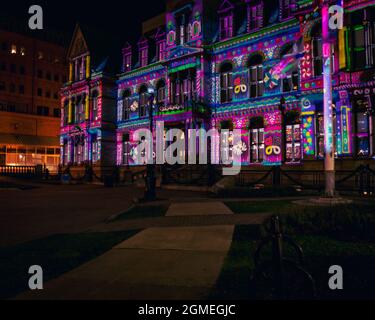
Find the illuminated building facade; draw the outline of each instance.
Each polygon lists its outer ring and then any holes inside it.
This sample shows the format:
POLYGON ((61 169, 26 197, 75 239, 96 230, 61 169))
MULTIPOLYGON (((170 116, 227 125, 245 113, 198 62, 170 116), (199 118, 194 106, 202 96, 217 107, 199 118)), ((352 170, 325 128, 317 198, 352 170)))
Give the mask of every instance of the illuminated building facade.
POLYGON ((28 34, 14 21, 2 17, 0 24, 0 167, 21 167, 41 165, 52 171, 56 171, 60 162, 60 148, 59 144, 60 124, 60 97, 59 93, 62 83, 66 82, 67 76, 67 67, 65 63, 66 49, 63 45, 64 41, 54 33, 53 37, 48 34, 44 34, 37 38, 28 34))
MULTIPOLYGON (((292 168, 323 168, 325 134, 323 97, 324 91, 323 70, 328 66, 323 47, 330 46, 333 58, 329 59, 332 72, 332 96, 334 144, 339 168, 353 169, 354 162, 369 163, 375 156, 375 142, 373 137, 375 77, 375 1, 329 1, 330 5, 342 4, 346 10, 343 29, 332 30, 327 38, 331 43, 322 45, 322 3, 312 0, 226 0, 214 1, 197 0, 193 1, 167 1, 167 9, 162 21, 155 19, 152 27, 148 26, 136 47, 126 43, 122 51, 122 69, 117 80, 117 107, 106 105, 116 111, 116 152, 114 165, 124 168, 134 165, 134 150, 138 143, 133 138, 134 131, 141 128, 149 128, 149 88, 155 92, 154 124, 163 120, 166 128, 191 129, 238 129, 242 131, 242 146, 229 146, 233 153, 240 150, 243 164, 247 169, 280 165, 292 168)), ((86 159, 90 159, 90 148, 86 148, 88 153, 86 159)), ((63 136, 67 128, 63 125, 63 136)))

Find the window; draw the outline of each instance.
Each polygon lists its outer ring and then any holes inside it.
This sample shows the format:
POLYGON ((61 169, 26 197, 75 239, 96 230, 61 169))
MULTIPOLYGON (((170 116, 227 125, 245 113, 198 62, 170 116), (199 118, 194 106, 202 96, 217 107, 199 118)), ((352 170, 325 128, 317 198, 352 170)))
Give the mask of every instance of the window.
POLYGON ((50 91, 46 91, 46 95, 45 93, 46 98, 51 98, 51 92, 50 91))
POLYGON ((147 66, 148 64, 148 48, 145 48, 141 49, 140 55, 140 59, 141 67, 147 66))
POLYGON ((98 92, 96 91, 95 90, 92 94, 92 115, 91 119, 92 121, 96 121, 98 120, 98 116, 99 100, 98 92))
POLYGON ((63 165, 65 166, 69 164, 69 144, 67 140, 64 140, 63 145, 63 165))
POLYGON ((54 76, 54 80, 55 82, 59 82, 60 80, 60 78, 58 74, 55 74, 54 76))
POLYGON ((372 134, 371 130, 372 126, 372 120, 369 114, 369 109, 370 97, 366 97, 355 100, 354 104, 355 116, 355 128, 356 134, 355 132, 356 146, 356 155, 359 157, 368 157, 372 155, 372 134))
POLYGON ((25 72, 25 67, 24 66, 20 66, 19 71, 21 75, 25 75, 26 71, 25 72))
POLYGON ((47 80, 51 80, 52 78, 51 73, 49 72, 46 73, 46 78, 47 80))
POLYGON ((58 93, 55 92, 53 96, 54 99, 57 100, 59 99, 58 93))
POLYGON ((148 99, 147 88, 146 86, 142 86, 139 93, 139 115, 140 117, 144 117, 147 115, 148 99))
POLYGON ((14 83, 11 83, 9 86, 9 92, 11 93, 15 93, 16 91, 16 87, 14 83))
POLYGON ((299 78, 298 71, 295 71, 291 74, 289 74, 283 79, 282 84, 282 88, 283 92, 287 92, 296 91, 299 89, 299 78))
POLYGON ((351 36, 351 45, 349 49, 351 56, 352 66, 354 70, 359 70, 363 69, 367 67, 371 67, 375 65, 375 9, 370 7, 362 10, 358 10, 352 13, 350 16, 352 27, 350 30, 351 36))
POLYGON ((250 162, 253 163, 262 163, 264 159, 264 122, 262 117, 256 117, 251 119, 250 120, 250 133, 249 131, 250 137, 250 162))
POLYGON ((132 55, 130 54, 126 54, 124 58, 124 72, 126 72, 131 71, 132 67, 132 55))
POLYGON ((286 162, 299 162, 301 159, 301 126, 299 122, 299 114, 295 112, 291 111, 291 112, 287 113, 285 117, 286 127, 285 126, 286 150, 285 154, 286 156, 286 162))
POLYGON ((6 89, 6 85, 4 81, 0 81, 0 91, 5 91, 6 89))
POLYGON ((130 119, 130 115, 131 111, 130 109, 131 105, 131 97, 130 99, 131 94, 129 90, 126 90, 123 94, 123 107, 122 120, 125 121, 130 119))
POLYGON ((15 64, 11 64, 10 69, 11 73, 16 73, 17 72, 16 69, 17 69, 15 64))
POLYGON ((78 97, 75 109, 75 122, 76 124, 80 124, 80 123, 84 122, 85 118, 84 102, 82 97, 78 97))
POLYGON ((92 148, 92 159, 93 163, 96 163, 99 159, 99 145, 98 140, 96 135, 95 134, 92 138, 91 146, 92 148))
POLYGON ((122 140, 122 164, 125 165, 129 165, 129 161, 131 157, 131 147, 130 140, 130 136, 127 132, 127 134, 124 134, 122 140))
POLYGON ((24 85, 19 85, 19 93, 21 94, 25 94, 25 89, 24 85))
POLYGON ((161 107, 165 105, 166 94, 165 93, 165 82, 162 80, 158 82, 157 87, 157 102, 159 107, 161 107))
POLYGON ((42 88, 38 88, 37 90, 37 94, 40 98, 41 97, 43 96, 43 92, 42 88))
POLYGON ((260 4, 256 5, 249 5, 248 8, 248 32, 259 29, 263 26, 263 8, 264 6, 262 1, 260 4))
POLYGON ((42 60, 44 57, 44 53, 40 51, 37 53, 37 56, 38 60, 42 60))
POLYGON ((74 162, 78 164, 80 164, 83 162, 84 156, 84 137, 79 137, 79 138, 75 145, 74 156, 74 162))
POLYGON ((2 71, 6 71, 7 67, 6 69, 6 63, 5 62, 1 62, 0 65, 0 70, 2 71))
POLYGON ((324 143, 324 117, 322 114, 318 114, 317 117, 317 156, 320 158, 324 158, 325 154, 324 143))
POLYGON ((231 14, 220 18, 220 30, 221 40, 224 40, 232 37, 233 35, 233 14, 231 14))
POLYGON ((296 0, 282 0, 280 1, 281 11, 281 16, 283 20, 292 17, 293 13, 296 9, 296 0))
POLYGON ((250 93, 250 97, 253 98, 259 97, 263 96, 264 92, 264 80, 263 61, 263 57, 259 55, 254 55, 249 61, 249 71, 250 93))
POLYGON ((58 108, 54 108, 53 115, 54 117, 59 118, 61 117, 61 110, 58 108))
POLYGON ((321 24, 318 24, 318 25, 314 27, 311 33, 312 37, 312 56, 313 72, 313 76, 316 77, 321 76, 323 73, 323 58, 322 45, 321 28, 321 24))
POLYGON ((20 54, 21 56, 25 56, 26 55, 26 51, 24 47, 21 47, 20 50, 20 54))
POLYGON ((38 69, 37 73, 37 77, 41 79, 43 78, 43 71, 40 69, 38 69))
POLYGON ((8 44, 6 42, 2 42, 2 49, 3 51, 7 51, 8 47, 8 44))
POLYGON ((63 114, 63 122, 64 126, 67 126, 69 123, 69 101, 67 100, 66 99, 64 103, 63 114))
POLYGON ((165 49, 166 45, 165 41, 162 41, 158 43, 158 60, 160 61, 165 59, 165 49))
POLYGON ((227 63, 222 66, 220 71, 221 99, 221 103, 224 103, 231 102, 233 97, 233 73, 232 75, 233 68, 231 64, 227 63))
POLYGON ((11 50, 10 51, 12 55, 18 54, 17 53, 17 46, 14 44, 11 45, 11 50))
POLYGON ((45 106, 37 106, 37 115, 44 116, 49 116, 49 108, 45 106))

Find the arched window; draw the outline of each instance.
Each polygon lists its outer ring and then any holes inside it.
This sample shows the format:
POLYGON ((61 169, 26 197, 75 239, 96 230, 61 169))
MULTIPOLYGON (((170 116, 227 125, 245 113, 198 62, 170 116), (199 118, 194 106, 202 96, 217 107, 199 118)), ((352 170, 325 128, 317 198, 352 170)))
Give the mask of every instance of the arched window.
POLYGON ((92 121, 97 121, 98 119, 98 107, 99 95, 97 90, 94 90, 92 93, 92 121))
POLYGON ((148 99, 147 87, 146 85, 142 85, 139 92, 139 115, 140 117, 144 117, 147 115, 148 99))
POLYGON ((122 138, 122 164, 125 165, 129 165, 131 156, 131 150, 130 137, 129 133, 125 133, 122 138))
POLYGON ((251 119, 250 120, 250 162, 253 163, 262 163, 264 159, 264 121, 263 117, 255 117, 251 119))
POLYGON ((256 54, 250 58, 248 65, 249 69, 249 75, 250 97, 254 98, 263 96, 264 92, 264 79, 263 62, 263 58, 260 54, 256 54))
POLYGON ((286 158, 286 162, 299 162, 301 159, 301 133, 300 114, 296 111, 288 111, 285 116, 285 128, 286 132, 285 136, 286 140, 286 153, 285 151, 286 158))
MULTIPOLYGON (((282 92, 286 92, 297 91, 299 88, 299 75, 298 68, 297 64, 295 64, 292 69, 287 72, 284 76, 283 80, 282 81, 282 92)), ((293 48, 294 44, 292 43, 288 43, 290 44, 285 45, 281 51, 280 54, 280 60, 284 59, 287 55, 293 54, 293 48)))
POLYGON ((122 116, 122 121, 129 120, 131 111, 130 108, 131 104, 131 100, 130 98, 131 94, 130 90, 126 90, 123 92, 122 99, 123 103, 122 116))
POLYGON ((226 63, 221 66, 220 71, 220 75, 221 95, 221 103, 224 103, 231 102, 233 98, 233 68, 231 64, 230 63, 226 63))
POLYGON ((159 107, 163 107, 165 105, 166 93, 166 87, 165 82, 164 80, 160 80, 157 84, 156 89, 157 99, 157 103, 159 107))
POLYGON ((323 73, 323 64, 322 43, 321 29, 322 30, 321 24, 316 24, 313 28, 311 32, 311 40, 312 54, 313 76, 316 76, 314 77, 321 76, 323 73))

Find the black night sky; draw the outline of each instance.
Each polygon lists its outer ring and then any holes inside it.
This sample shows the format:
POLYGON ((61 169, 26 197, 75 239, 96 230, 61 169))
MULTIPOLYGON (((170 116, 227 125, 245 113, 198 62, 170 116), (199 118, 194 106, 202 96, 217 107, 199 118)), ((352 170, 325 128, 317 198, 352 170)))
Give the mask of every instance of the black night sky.
POLYGON ((164 11, 165 5, 164 0, 116 0, 95 1, 69 0, 60 1, 52 0, 45 1, 38 0, 34 1, 30 0, 15 0, 11 1, 3 1, 1 14, 20 23, 24 23, 27 25, 29 17, 28 10, 31 5, 37 4, 42 6, 44 14, 44 29, 52 31, 60 31, 70 37, 77 22, 96 29, 100 29, 104 33, 108 33, 124 42, 129 41, 134 43, 140 36, 142 22, 164 11))

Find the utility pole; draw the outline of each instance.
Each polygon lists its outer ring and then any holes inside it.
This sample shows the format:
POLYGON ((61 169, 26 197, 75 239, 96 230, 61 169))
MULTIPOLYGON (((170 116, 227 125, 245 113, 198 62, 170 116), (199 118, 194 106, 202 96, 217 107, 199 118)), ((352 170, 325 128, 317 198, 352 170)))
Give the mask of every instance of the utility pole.
POLYGON ((324 162, 325 170, 325 195, 328 197, 335 197, 335 154, 334 145, 333 122, 333 112, 332 89, 332 66, 331 68, 332 60, 332 44, 330 36, 330 28, 329 23, 330 19, 329 10, 329 5, 328 0, 322 0, 322 31, 323 53, 323 66, 324 98, 323 96, 324 104, 324 118, 325 148, 325 158, 324 162))

